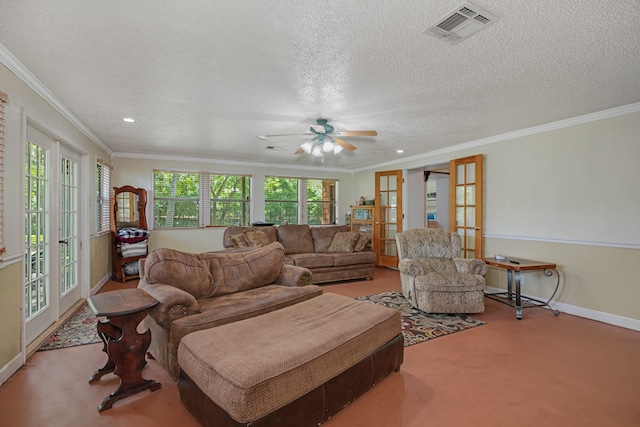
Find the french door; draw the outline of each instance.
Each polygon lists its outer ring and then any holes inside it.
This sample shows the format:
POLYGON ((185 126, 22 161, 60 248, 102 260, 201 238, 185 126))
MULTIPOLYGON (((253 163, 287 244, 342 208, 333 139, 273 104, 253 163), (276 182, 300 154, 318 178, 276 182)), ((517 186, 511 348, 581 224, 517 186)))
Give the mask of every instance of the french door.
POLYGON ((397 268, 398 264, 398 258, 396 240, 396 233, 401 232, 403 215, 402 208, 402 170, 375 172, 376 188, 374 216, 374 242, 373 246, 376 254, 376 261, 377 265, 386 267, 397 268))
POLYGON ((450 164, 450 231, 458 233, 462 241, 461 258, 482 258, 482 230, 483 218, 482 214, 483 208, 483 189, 482 185, 483 179, 483 156, 481 154, 473 156, 452 160, 450 164))
POLYGON ((26 344, 30 343, 41 334, 81 297, 81 290, 79 284, 79 205, 79 156, 61 147, 59 143, 35 129, 28 127, 25 154, 25 255, 24 294, 26 333, 26 344))
POLYGON ((58 230, 58 262, 59 270, 58 274, 59 280, 59 314, 62 314, 72 307, 81 297, 79 282, 79 265, 78 261, 79 251, 79 218, 78 205, 79 191, 79 156, 69 151, 62 149, 60 159, 59 205, 58 230))

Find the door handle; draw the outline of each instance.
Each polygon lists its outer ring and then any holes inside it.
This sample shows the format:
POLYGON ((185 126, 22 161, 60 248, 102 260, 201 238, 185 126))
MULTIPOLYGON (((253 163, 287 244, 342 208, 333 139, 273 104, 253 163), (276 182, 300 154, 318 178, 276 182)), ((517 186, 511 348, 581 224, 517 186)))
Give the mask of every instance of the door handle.
POLYGON ((68 246, 68 240, 59 240, 59 243, 62 244, 67 244, 68 246))
POLYGON ((477 226, 476 225, 475 230, 479 231, 480 229, 481 228, 477 226))

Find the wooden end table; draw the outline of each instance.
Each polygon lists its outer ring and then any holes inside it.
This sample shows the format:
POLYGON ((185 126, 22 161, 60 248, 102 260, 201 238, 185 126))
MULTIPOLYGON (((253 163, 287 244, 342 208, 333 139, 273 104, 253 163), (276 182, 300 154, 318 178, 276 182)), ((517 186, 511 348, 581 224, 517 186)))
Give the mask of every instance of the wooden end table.
POLYGON ((515 307, 516 311, 516 319, 522 320, 522 309, 534 307, 549 307, 555 316, 559 316, 559 311, 552 308, 549 304, 557 292, 559 285, 559 275, 556 269, 556 264, 529 260, 520 258, 508 257, 503 260, 497 260, 494 258, 484 258, 483 261, 488 265, 507 270, 507 292, 485 293, 486 297, 511 306, 515 307), (521 271, 542 270, 546 276, 552 276, 554 272, 557 277, 556 287, 552 295, 546 302, 535 298, 521 295, 521 271), (523 300, 529 305, 523 306, 523 300))
POLYGON ((112 407, 113 403, 147 389, 153 391, 160 389, 161 384, 153 380, 145 380, 142 376, 142 370, 146 364, 145 355, 151 340, 150 329, 139 335, 136 329, 139 324, 153 307, 159 302, 143 290, 135 288, 112 291, 94 295, 87 300, 95 315, 107 317, 106 321, 97 321, 97 331, 104 344, 103 351, 109 356, 106 364, 91 376, 88 383, 94 383, 107 373, 113 373, 120 378, 120 385, 115 391, 105 398, 97 410, 101 412, 112 407))

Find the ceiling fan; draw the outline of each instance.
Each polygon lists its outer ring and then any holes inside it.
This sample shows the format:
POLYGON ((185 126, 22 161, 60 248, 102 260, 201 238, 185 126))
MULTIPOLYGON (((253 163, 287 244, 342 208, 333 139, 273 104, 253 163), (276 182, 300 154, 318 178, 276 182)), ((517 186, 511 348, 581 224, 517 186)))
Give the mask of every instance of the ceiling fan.
POLYGON ((332 152, 336 154, 345 149, 349 151, 354 151, 357 147, 338 137, 353 136, 377 136, 377 132, 373 130, 349 131, 336 131, 332 125, 328 124, 328 120, 323 118, 318 118, 315 124, 310 126, 310 132, 298 134, 259 135, 259 139, 264 139, 295 136, 313 136, 312 140, 302 144, 295 154, 309 153, 316 157, 322 157, 324 153, 332 152))

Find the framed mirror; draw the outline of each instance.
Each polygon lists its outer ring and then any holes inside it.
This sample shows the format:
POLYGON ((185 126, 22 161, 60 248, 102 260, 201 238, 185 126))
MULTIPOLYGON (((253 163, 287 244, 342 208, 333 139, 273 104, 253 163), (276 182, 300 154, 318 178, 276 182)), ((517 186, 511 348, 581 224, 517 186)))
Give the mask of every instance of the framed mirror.
POLYGON ((146 190, 141 188, 135 188, 131 186, 124 186, 122 187, 114 187, 114 199, 113 216, 115 223, 115 230, 128 227, 147 229, 147 224, 145 211, 146 209, 146 190))

